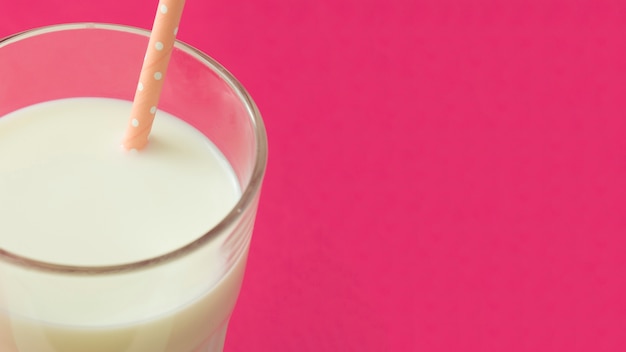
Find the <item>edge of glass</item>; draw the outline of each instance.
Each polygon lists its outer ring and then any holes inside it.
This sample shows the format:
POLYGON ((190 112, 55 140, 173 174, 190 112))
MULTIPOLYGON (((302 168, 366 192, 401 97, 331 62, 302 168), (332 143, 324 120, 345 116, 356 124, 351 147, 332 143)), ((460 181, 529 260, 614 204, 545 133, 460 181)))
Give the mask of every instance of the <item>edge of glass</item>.
MULTIPOLYGON (((186 255, 198 249, 225 231, 245 214, 244 210, 251 206, 260 190, 266 168, 268 152, 266 130, 260 113, 254 101, 240 82, 219 63, 201 51, 181 41, 176 40, 175 47, 194 57, 219 75, 236 93, 248 111, 254 130, 256 141, 257 154, 254 162, 254 166, 249 183, 242 191, 241 197, 235 206, 218 224, 196 240, 181 247, 162 255, 139 261, 116 265, 102 266, 78 266, 57 264, 40 261, 18 255, 0 248, 0 260, 26 268, 63 274, 84 275, 91 275, 108 274, 142 270, 151 267, 164 264, 186 255)), ((0 48, 9 44, 38 35, 60 31, 86 29, 101 29, 125 32, 149 37, 151 31, 126 25, 103 23, 84 22, 53 25, 31 29, 5 37, 0 39, 0 48)))

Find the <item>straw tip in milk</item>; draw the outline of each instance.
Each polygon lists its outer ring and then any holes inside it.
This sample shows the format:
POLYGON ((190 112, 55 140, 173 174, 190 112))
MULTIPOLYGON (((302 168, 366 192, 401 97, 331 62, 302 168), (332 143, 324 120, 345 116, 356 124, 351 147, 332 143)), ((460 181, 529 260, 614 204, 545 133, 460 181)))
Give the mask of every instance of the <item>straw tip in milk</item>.
POLYGON ((123 142, 119 147, 120 147, 120 151, 121 150, 127 154, 131 155, 135 155, 138 154, 138 150, 135 148, 127 148, 123 142))

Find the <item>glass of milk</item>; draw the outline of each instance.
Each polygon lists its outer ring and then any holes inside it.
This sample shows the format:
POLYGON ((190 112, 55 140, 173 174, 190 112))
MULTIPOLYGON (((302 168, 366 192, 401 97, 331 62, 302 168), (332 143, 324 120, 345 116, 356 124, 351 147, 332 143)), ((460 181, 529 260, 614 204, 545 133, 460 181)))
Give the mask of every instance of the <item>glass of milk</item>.
POLYGON ((249 95, 231 74, 211 58, 186 44, 176 42, 148 146, 139 152, 127 152, 121 146, 133 97, 139 87, 137 81, 149 36, 146 30, 110 24, 83 23, 59 25, 32 30, 0 40, 0 351, 41 352, 161 352, 222 351, 228 322, 241 286, 267 157, 267 140, 261 116, 249 95))

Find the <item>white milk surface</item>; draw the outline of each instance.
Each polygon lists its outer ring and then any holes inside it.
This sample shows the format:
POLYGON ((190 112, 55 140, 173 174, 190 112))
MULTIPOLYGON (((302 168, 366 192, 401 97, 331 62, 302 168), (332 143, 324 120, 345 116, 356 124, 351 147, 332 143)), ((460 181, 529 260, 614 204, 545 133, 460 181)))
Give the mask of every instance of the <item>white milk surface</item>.
POLYGON ((122 151, 120 145, 129 114, 130 102, 82 98, 38 104, 3 117, 0 123, 0 247, 20 255, 54 263, 78 265, 109 265, 136 261, 160 255, 191 242, 216 224, 232 209, 239 197, 239 190, 232 170, 218 150, 199 132, 180 120, 159 111, 151 134, 149 146, 138 155, 122 151))
MULTIPOLYGON (((233 208, 240 196, 240 190, 230 165, 206 137, 179 119, 159 111, 153 127, 148 147, 137 153, 122 151, 121 142, 130 109, 130 102, 99 98, 76 98, 48 102, 23 109, 0 118, 0 248, 22 256, 51 263, 84 266, 97 266, 129 263, 158 256, 190 243, 211 229, 233 208)), ((235 303, 245 266, 245 252, 229 272, 224 273, 225 257, 219 248, 224 244, 217 240, 183 259, 143 271, 94 277, 53 275, 29 270, 4 263, 0 264, 0 351, 53 352, 143 351, 188 352, 203 346, 201 351, 219 351, 229 313, 235 303)))

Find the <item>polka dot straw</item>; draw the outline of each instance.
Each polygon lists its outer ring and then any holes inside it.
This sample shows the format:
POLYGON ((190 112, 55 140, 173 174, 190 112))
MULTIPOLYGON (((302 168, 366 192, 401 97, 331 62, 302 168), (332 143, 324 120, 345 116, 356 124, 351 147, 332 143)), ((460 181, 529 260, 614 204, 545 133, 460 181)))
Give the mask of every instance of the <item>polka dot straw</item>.
POLYGON ((185 0, 161 0, 158 6, 146 54, 141 71, 138 85, 136 90, 126 134, 122 145, 128 150, 140 150, 147 144, 149 135, 156 112, 165 76, 173 48, 184 5, 185 0))

